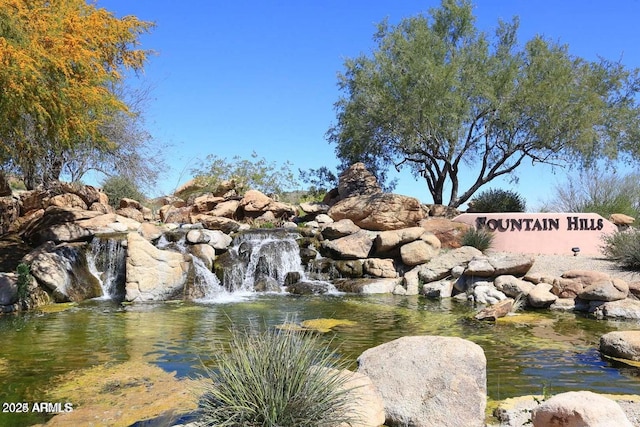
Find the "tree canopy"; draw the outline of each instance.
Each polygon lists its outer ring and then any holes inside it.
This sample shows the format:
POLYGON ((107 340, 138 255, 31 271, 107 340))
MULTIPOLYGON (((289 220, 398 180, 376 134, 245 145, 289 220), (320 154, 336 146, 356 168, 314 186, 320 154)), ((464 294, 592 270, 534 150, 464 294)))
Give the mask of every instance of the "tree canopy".
POLYGON ((339 75, 339 86, 344 94, 336 103, 337 123, 327 132, 328 140, 336 146, 336 154, 344 166, 361 160, 378 176, 390 167, 409 167, 416 177, 424 178, 435 203, 442 204, 449 191, 448 206, 456 207, 469 200, 478 189, 495 178, 513 173, 525 160, 561 165, 569 163, 587 164, 599 159, 634 158, 640 146, 640 110, 636 97, 640 82, 638 70, 629 70, 620 63, 603 59, 593 62, 570 54, 568 47, 538 35, 521 46, 517 41, 518 18, 509 22, 499 21, 494 35, 490 37, 476 28, 471 3, 466 0, 443 0, 440 7, 430 10, 430 17, 422 15, 402 20, 397 26, 381 23, 374 38, 377 46, 372 54, 346 60, 344 72, 339 75), (468 188, 461 188, 460 173, 465 167, 475 175, 468 188))
POLYGON ((47 1, 25 0, 0 0, 0 161, 5 164, 12 163, 23 169, 37 167, 30 159, 42 159, 48 156, 59 156, 62 151, 88 141, 95 146, 108 147, 114 143, 104 131, 104 125, 119 114, 129 114, 128 106, 112 88, 122 81, 127 70, 140 71, 150 52, 139 48, 139 37, 150 30, 154 24, 129 16, 118 18, 109 12, 83 0, 59 0, 47 1))

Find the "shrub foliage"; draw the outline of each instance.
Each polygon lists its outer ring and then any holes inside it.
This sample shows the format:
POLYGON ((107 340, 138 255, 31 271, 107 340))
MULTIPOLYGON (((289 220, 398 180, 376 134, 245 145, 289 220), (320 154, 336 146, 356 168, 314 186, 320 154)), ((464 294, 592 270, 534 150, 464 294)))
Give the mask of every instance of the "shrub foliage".
POLYGON ((632 228, 630 229, 621 231, 605 236, 604 239, 603 253, 607 259, 614 261, 624 268, 635 270, 640 270, 640 230, 632 228))
POLYGON ((524 212, 526 207, 526 203, 523 197, 516 192, 507 190, 495 189, 490 189, 480 193, 470 204, 469 212, 495 213, 502 212, 524 212))
POLYGON ((462 242, 461 242, 463 246, 471 246, 483 252, 490 248, 493 242, 494 237, 493 233, 485 229, 480 229, 470 228, 462 237, 462 242))
POLYGON ((212 381, 206 388, 201 404, 202 422, 210 426, 312 427, 333 426, 352 421, 353 414, 346 396, 349 390, 345 389, 345 378, 339 375, 339 371, 323 368, 332 366, 332 361, 337 358, 334 352, 319 346, 317 337, 290 329, 280 330, 268 330, 263 333, 233 330, 230 351, 218 351, 214 357, 216 369, 206 369, 212 381))

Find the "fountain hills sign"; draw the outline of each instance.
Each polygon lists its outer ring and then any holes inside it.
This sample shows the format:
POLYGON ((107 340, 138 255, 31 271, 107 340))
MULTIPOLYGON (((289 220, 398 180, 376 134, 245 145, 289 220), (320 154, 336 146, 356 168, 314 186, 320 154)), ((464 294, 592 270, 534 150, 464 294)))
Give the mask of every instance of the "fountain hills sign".
POLYGON ((573 255, 573 248, 579 248, 579 253, 586 255, 601 255, 601 249, 603 236, 617 231, 617 227, 613 223, 594 213, 466 213, 458 216, 453 220, 471 225, 477 229, 485 229, 495 233, 492 250, 499 251, 522 253, 554 254, 573 255))

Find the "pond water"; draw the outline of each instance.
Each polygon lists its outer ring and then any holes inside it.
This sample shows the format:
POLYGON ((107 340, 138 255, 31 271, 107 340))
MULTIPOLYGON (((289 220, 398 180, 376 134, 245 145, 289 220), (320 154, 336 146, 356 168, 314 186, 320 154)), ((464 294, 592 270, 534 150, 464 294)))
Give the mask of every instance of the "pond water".
MULTIPOLYGON (((484 348, 487 359, 488 394, 490 399, 498 400, 520 395, 550 393, 584 389, 603 393, 640 394, 640 371, 635 368, 612 364, 602 359, 597 350, 599 337, 608 331, 638 328, 636 323, 598 321, 567 313, 529 312, 495 324, 475 321, 471 317, 474 311, 469 305, 451 300, 432 301, 421 298, 388 295, 372 296, 339 295, 298 297, 289 295, 263 294, 224 303, 202 303, 172 302, 123 306, 107 301, 92 301, 55 313, 29 313, 0 316, 0 382, 0 402, 30 402, 47 401, 46 391, 55 386, 61 374, 102 364, 141 358, 181 377, 191 377, 202 372, 202 365, 217 345, 228 341, 230 326, 262 328, 281 324, 288 319, 298 321, 319 318, 348 319, 356 325, 340 327, 321 336, 329 346, 334 346, 352 369, 356 369, 356 358, 366 349, 402 336, 415 335, 463 336, 484 348)), ((12 415, 0 412, 0 425, 25 426, 44 421, 38 414, 12 415)))

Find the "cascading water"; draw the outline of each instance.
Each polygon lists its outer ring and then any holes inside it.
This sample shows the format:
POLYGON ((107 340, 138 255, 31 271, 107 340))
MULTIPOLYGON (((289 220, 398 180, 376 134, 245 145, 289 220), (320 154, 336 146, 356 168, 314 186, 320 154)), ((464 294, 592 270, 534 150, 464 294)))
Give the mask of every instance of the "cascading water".
POLYGON ((229 252, 229 259, 225 268, 223 286, 231 291, 278 291, 285 283, 285 279, 289 273, 295 274, 300 281, 306 279, 300 256, 300 250, 296 240, 300 236, 296 233, 279 229, 275 230, 261 229, 244 232, 235 237, 229 252))
POLYGON ((97 277, 102 288, 104 299, 110 299, 120 301, 124 300, 125 291, 126 269, 126 246, 122 243, 126 240, 125 236, 103 236, 92 239, 90 246, 90 251, 87 256, 87 260, 91 273, 97 277))

